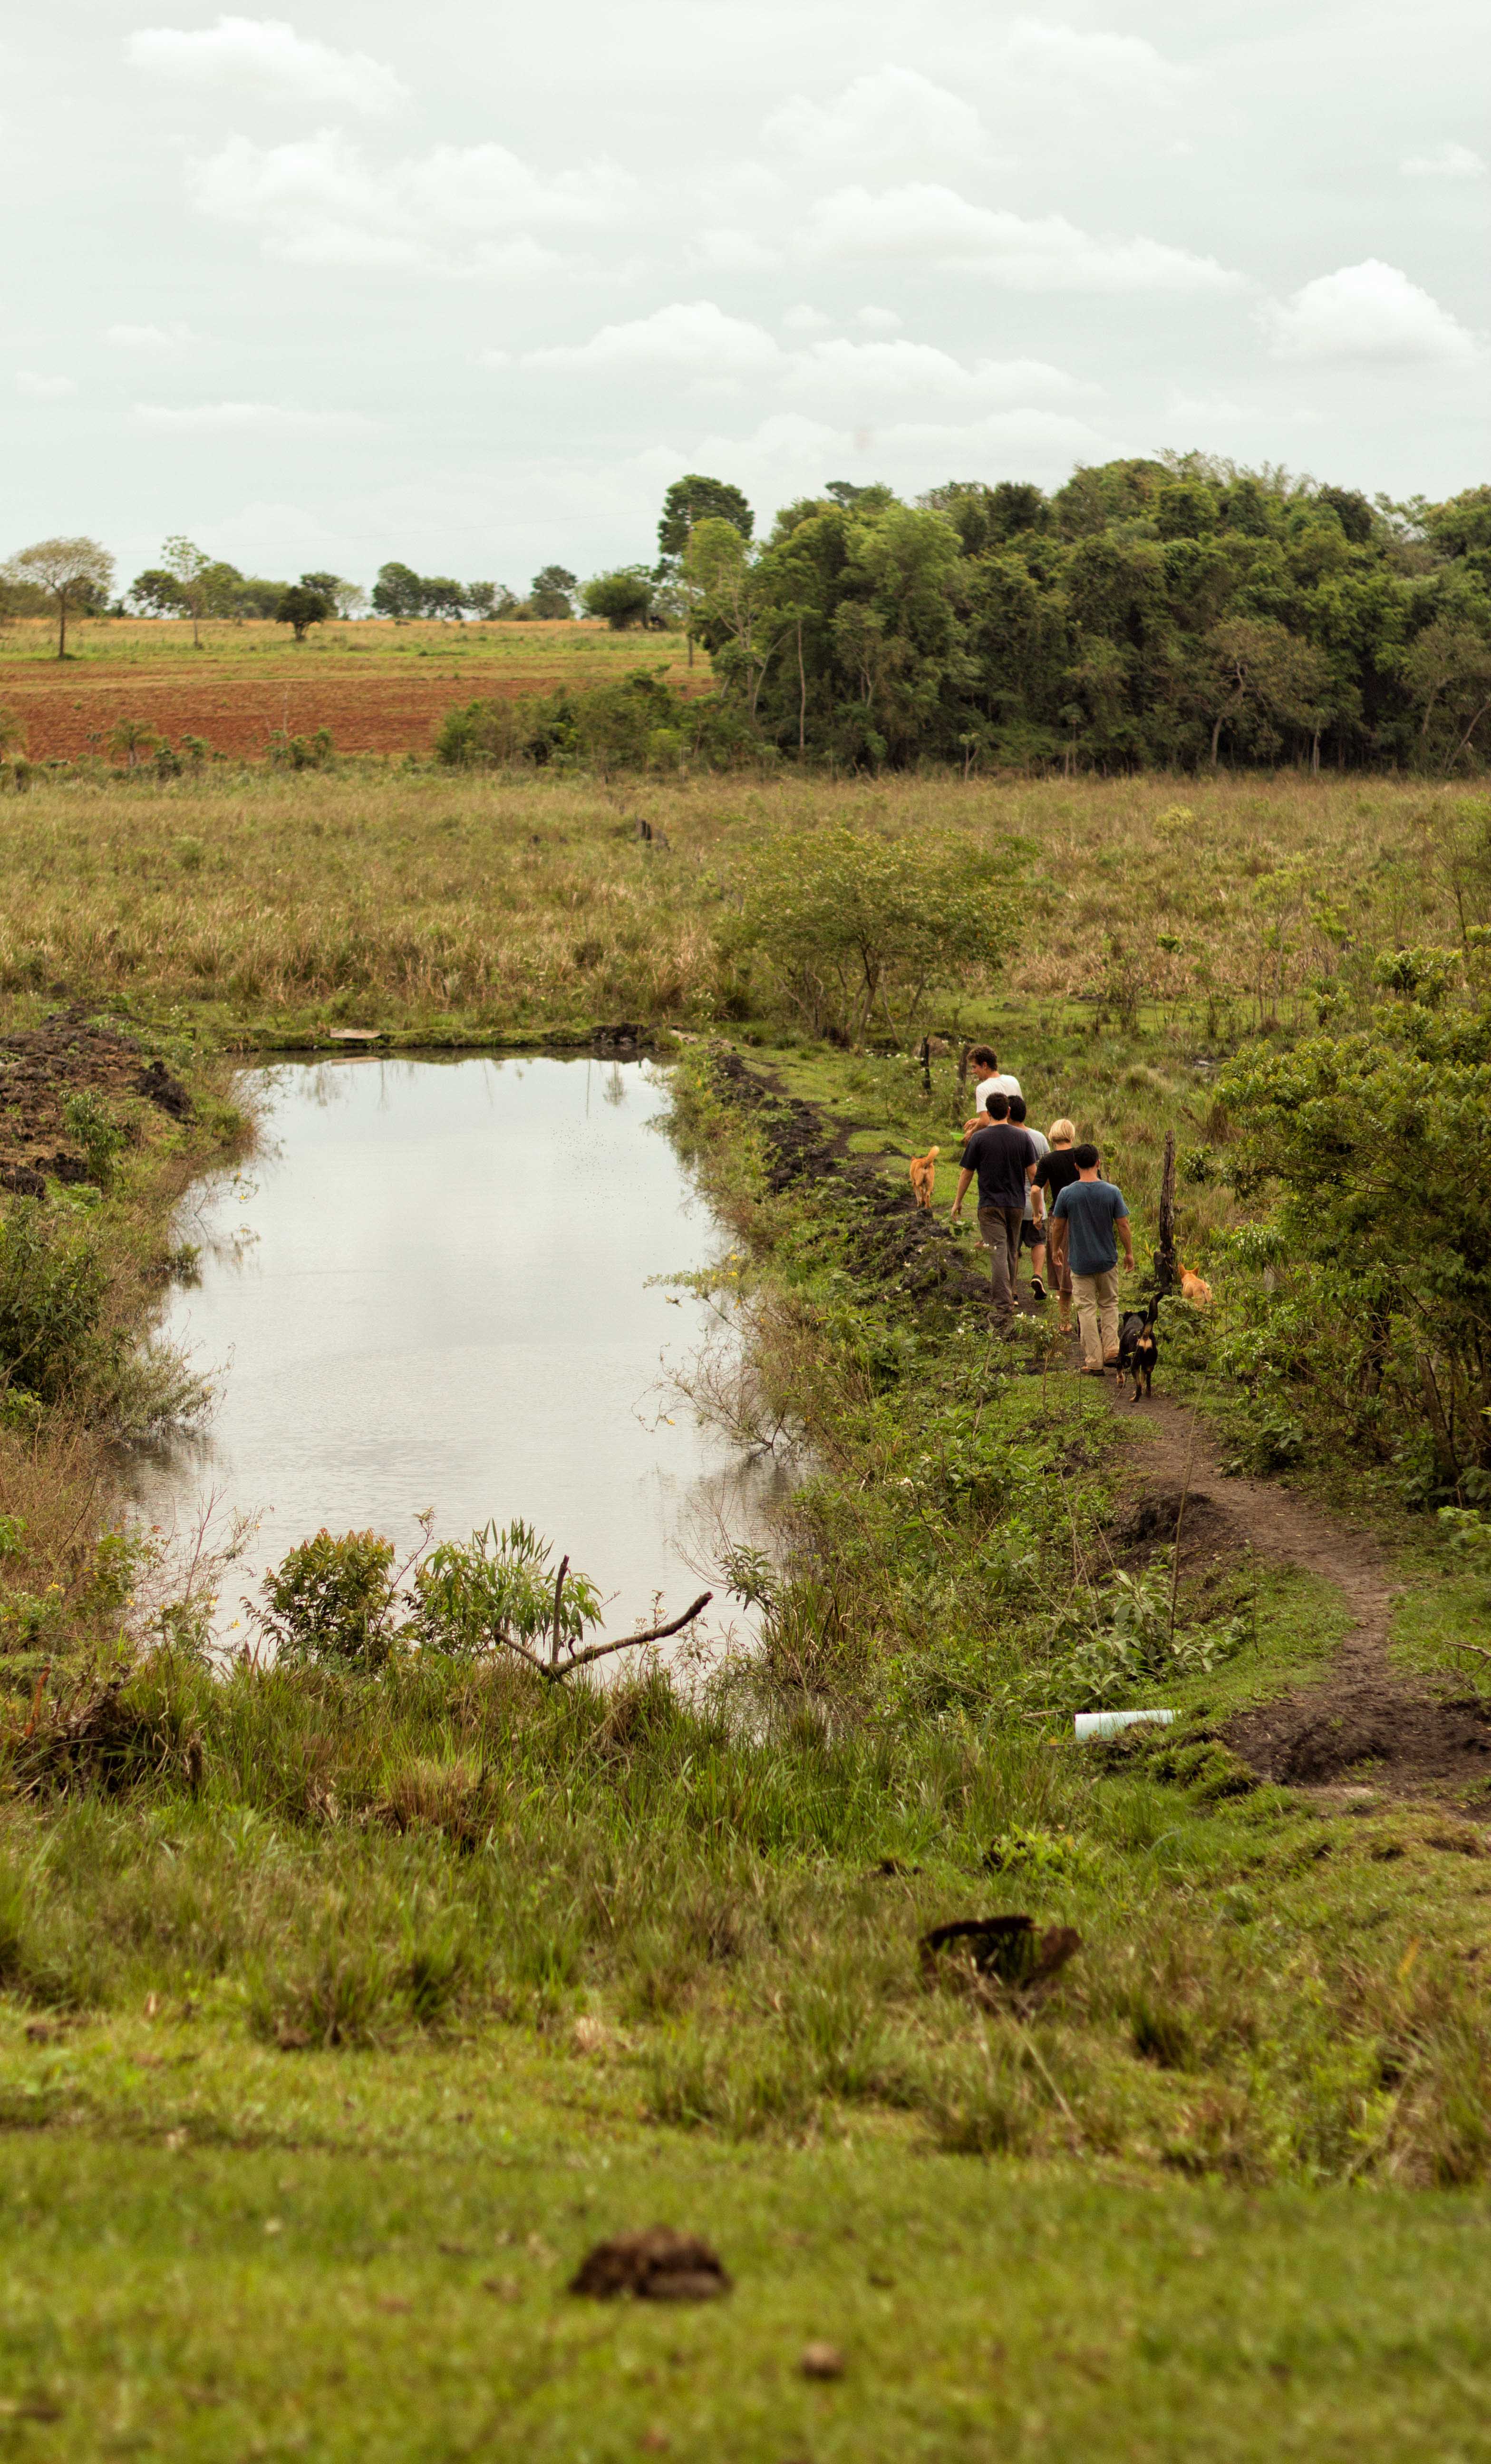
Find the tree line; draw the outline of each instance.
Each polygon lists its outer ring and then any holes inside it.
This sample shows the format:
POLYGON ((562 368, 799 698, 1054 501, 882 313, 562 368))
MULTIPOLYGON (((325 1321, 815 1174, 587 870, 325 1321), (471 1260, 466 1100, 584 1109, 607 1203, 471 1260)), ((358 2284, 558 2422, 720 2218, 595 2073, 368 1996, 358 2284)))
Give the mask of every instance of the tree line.
POLYGON ((1482 766, 1491 739, 1491 487, 1474 488, 1442 504, 1406 503, 1190 455, 1124 460, 1079 472, 1052 496, 1026 483, 949 482, 908 505, 886 488, 839 485, 785 508, 761 548, 719 517, 694 525, 682 558, 693 627, 710 650, 723 691, 765 743, 857 766, 904 765, 917 759, 1113 771, 1230 763, 1395 764, 1447 772, 1482 766))
MULTIPOLYGON (((1482 768, 1491 751, 1491 486, 1473 487, 1443 502, 1391 499, 1191 453, 1083 467, 1050 495, 1029 482, 948 481, 908 503, 887 487, 836 481, 783 509, 761 542, 747 499, 728 482, 690 473, 666 492, 655 558, 580 581, 562 564, 544 566, 523 600, 501 583, 421 576, 406 562, 385 562, 369 594, 332 573, 304 573, 295 584, 255 581, 178 537, 130 587, 133 605, 189 618, 257 613, 305 628, 334 614, 554 621, 584 613, 619 628, 668 624, 711 656, 721 719, 712 738, 721 755, 768 750, 859 768, 937 762, 1102 771, 1232 764, 1409 767, 1445 774, 1482 768)), ((49 540, 11 559, 4 583, 55 608, 63 650, 68 613, 106 607, 114 563, 93 540, 49 540)), ((664 720, 653 695, 634 733, 704 745, 696 722, 664 720)), ((499 758, 494 731, 473 723, 456 759, 499 758)), ((587 730, 567 720, 553 744, 581 742, 587 730)), ((511 711, 497 733, 510 750, 511 711)))

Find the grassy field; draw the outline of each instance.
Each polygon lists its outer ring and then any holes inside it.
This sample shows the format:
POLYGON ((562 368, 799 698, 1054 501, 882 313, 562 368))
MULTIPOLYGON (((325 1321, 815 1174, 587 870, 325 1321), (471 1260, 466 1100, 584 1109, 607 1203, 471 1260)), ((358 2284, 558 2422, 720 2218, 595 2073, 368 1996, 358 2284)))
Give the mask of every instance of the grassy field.
MULTIPOLYGON (((749 1258, 741 1410, 784 1416, 811 1449, 760 1661, 681 1700, 655 1676, 600 1694, 549 1692, 519 1672, 436 1660, 214 1676, 186 1648, 124 1647, 126 1584, 109 1553, 108 1431, 114 1388, 0 1419, 0 2444, 20 2457, 666 2453, 790 2464, 790 2458, 1490 2457, 1488 2319, 1479 2268, 1491 2171, 1485 1788, 1261 1787, 1217 1737, 1236 1707, 1324 1679, 1351 1617, 1328 1573, 1221 1555, 1171 1565, 1123 1538, 1157 1434, 1065 1375, 1035 1328, 998 1347, 975 1297, 915 1297, 902 1220, 876 1212, 906 1155, 937 1140, 948 1196, 965 1097, 950 1051, 831 1047, 797 1023, 741 920, 762 854, 840 825, 912 850, 968 851, 1016 913, 999 963, 938 996, 937 1025, 993 1034, 1036 1118, 1068 1110, 1121 1178, 1150 1239, 1164 1133, 1182 1146, 1181 1244, 1223 1260, 1253 1201, 1214 1168, 1229 1130, 1210 1083, 1239 1037, 1284 1045, 1314 1019, 1321 979, 1360 981, 1377 949, 1450 941, 1479 806, 1460 795, 1345 781, 647 781, 445 776, 344 763, 323 776, 44 781, 1 806, 0 993, 23 1028, 64 998, 128 1023, 191 1087, 189 1127, 136 1110, 99 1196, 48 1201, 109 1278, 104 1332, 137 1323, 168 1266, 167 1208, 183 1176, 243 1135, 226 1070, 231 1050, 309 1043, 345 1022, 414 1045, 579 1034, 628 1017, 679 1030, 678 1133, 749 1258), (603 2234, 661 2219, 713 2241, 737 2282, 704 2308, 594 2305, 565 2291, 575 2263, 603 2234), (1041 1991, 1010 1993, 918 1950, 931 1925, 1027 1911, 1081 1948, 1041 1991), (1070 1711, 1131 1626, 1180 1736, 1125 1758, 1071 1743, 1070 1711), (870 1177, 782 1185, 767 1125, 730 1101, 711 1057, 723 1034, 870 1177), (801 2357, 818 2340, 839 2348, 842 2375, 812 2380, 801 2357)), ((1391 1579, 1401 1670, 1456 1672, 1466 1640, 1491 1648, 1491 1585, 1438 1546, 1399 1492, 1355 1461, 1313 1468, 1371 1521, 1391 1579)))
POLYGON ((917 779, 858 782, 736 778, 616 783, 346 766, 307 781, 260 769, 195 781, 80 780, 51 782, 3 808, 8 877, 0 919, 0 993, 31 1002, 56 998, 56 986, 239 1044, 303 1042, 331 1023, 361 1023, 418 1040, 462 1042, 589 1026, 618 1018, 753 1029, 773 1008, 736 930, 756 852, 839 823, 908 847, 966 849, 1018 907, 983 986, 944 1003, 945 1024, 985 1028, 1004 1018, 1033 1060, 1075 1015, 1203 1050, 1256 1027, 1290 1030, 1312 1014, 1303 987, 1353 949, 1456 935, 1455 858, 1476 801, 1451 790, 1309 780, 1000 783, 917 779), (638 816, 663 837, 639 842, 638 816))
MULTIPOLYGON (((613 633, 597 622, 469 625, 426 622, 329 623, 296 643, 289 627, 258 620, 205 623, 195 648, 189 620, 100 620, 70 627, 67 659, 56 659, 55 627, 30 618, 0 627, 0 703, 20 722, 31 759, 77 761, 108 757, 108 736, 120 720, 140 720, 176 744, 186 733, 205 740, 214 754, 262 760, 273 737, 328 729, 339 752, 390 754, 427 751, 445 710, 478 695, 503 698, 612 680, 640 666, 688 683, 684 638, 671 633, 613 633)), ((706 662, 692 671, 701 686, 709 675, 706 662)))

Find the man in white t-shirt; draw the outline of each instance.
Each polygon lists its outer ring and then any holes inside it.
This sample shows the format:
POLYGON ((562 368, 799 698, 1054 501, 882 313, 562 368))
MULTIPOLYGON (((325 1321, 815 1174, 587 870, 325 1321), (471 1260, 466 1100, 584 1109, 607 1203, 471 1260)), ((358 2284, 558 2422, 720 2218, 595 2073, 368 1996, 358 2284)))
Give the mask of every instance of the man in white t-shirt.
POLYGON ((968 1055, 969 1067, 980 1072, 975 1090, 975 1109, 982 1111, 991 1091, 1011 1097, 1020 1097, 1022 1090, 1018 1079, 1011 1073, 999 1071, 997 1053, 988 1045, 979 1045, 970 1048, 968 1055))

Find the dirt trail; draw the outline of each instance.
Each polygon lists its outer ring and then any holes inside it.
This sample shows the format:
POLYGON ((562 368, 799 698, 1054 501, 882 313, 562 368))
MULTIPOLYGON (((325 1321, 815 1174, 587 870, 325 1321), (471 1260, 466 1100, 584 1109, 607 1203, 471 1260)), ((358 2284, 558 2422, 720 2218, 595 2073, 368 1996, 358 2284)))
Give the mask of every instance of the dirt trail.
POLYGON ((1310 1789, 1338 1785, 1348 1773, 1389 1793, 1442 1795, 1491 1779, 1491 1704, 1454 1692, 1454 1682, 1399 1677, 1391 1669, 1388 1649, 1394 1585, 1388 1560, 1373 1534, 1270 1482, 1224 1473, 1200 1418, 1158 1397, 1132 1406, 1109 1390, 1115 1413, 1144 1419, 1151 1435, 1133 1454, 1142 1494, 1134 1527, 1146 1539, 1170 1541, 1183 1494, 1182 1559, 1251 1547, 1262 1557, 1322 1575, 1342 1591, 1354 1620, 1323 1679, 1235 1715, 1224 1730, 1229 1744, 1265 1778, 1310 1789))

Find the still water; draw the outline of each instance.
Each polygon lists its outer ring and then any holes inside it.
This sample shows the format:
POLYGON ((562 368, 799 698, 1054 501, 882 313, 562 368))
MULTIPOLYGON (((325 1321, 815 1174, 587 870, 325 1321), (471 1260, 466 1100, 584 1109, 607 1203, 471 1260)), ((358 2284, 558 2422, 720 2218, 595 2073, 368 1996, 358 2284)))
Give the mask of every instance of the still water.
MULTIPOLYGON (((394 1060, 361 1056, 278 1065, 263 1074, 264 1140, 254 1165, 197 1193, 179 1229, 202 1246, 200 1282, 174 1293, 161 1329, 212 1382, 215 1407, 202 1430, 137 1459, 131 1482, 139 1507, 185 1543, 210 1508, 219 1532, 234 1511, 257 1526, 246 1556, 228 1575, 216 1623, 224 1636, 242 1635, 240 1597, 291 1545, 319 1529, 379 1529, 402 1548, 414 1546, 418 1509, 434 1507, 436 1540, 522 1515, 597 1583, 610 1601, 603 1631, 617 1636, 652 1619, 655 1593, 673 1616, 711 1580, 722 1531, 757 1540, 782 1474, 772 1463, 746 1460, 669 1393, 667 1365, 684 1366, 719 1321, 691 1292, 671 1296, 656 1280, 706 1265, 729 1246, 662 1129, 667 1072, 648 1063, 552 1057, 394 1060)), ((701 1625, 716 1643, 744 1623, 723 1596, 701 1625)))

